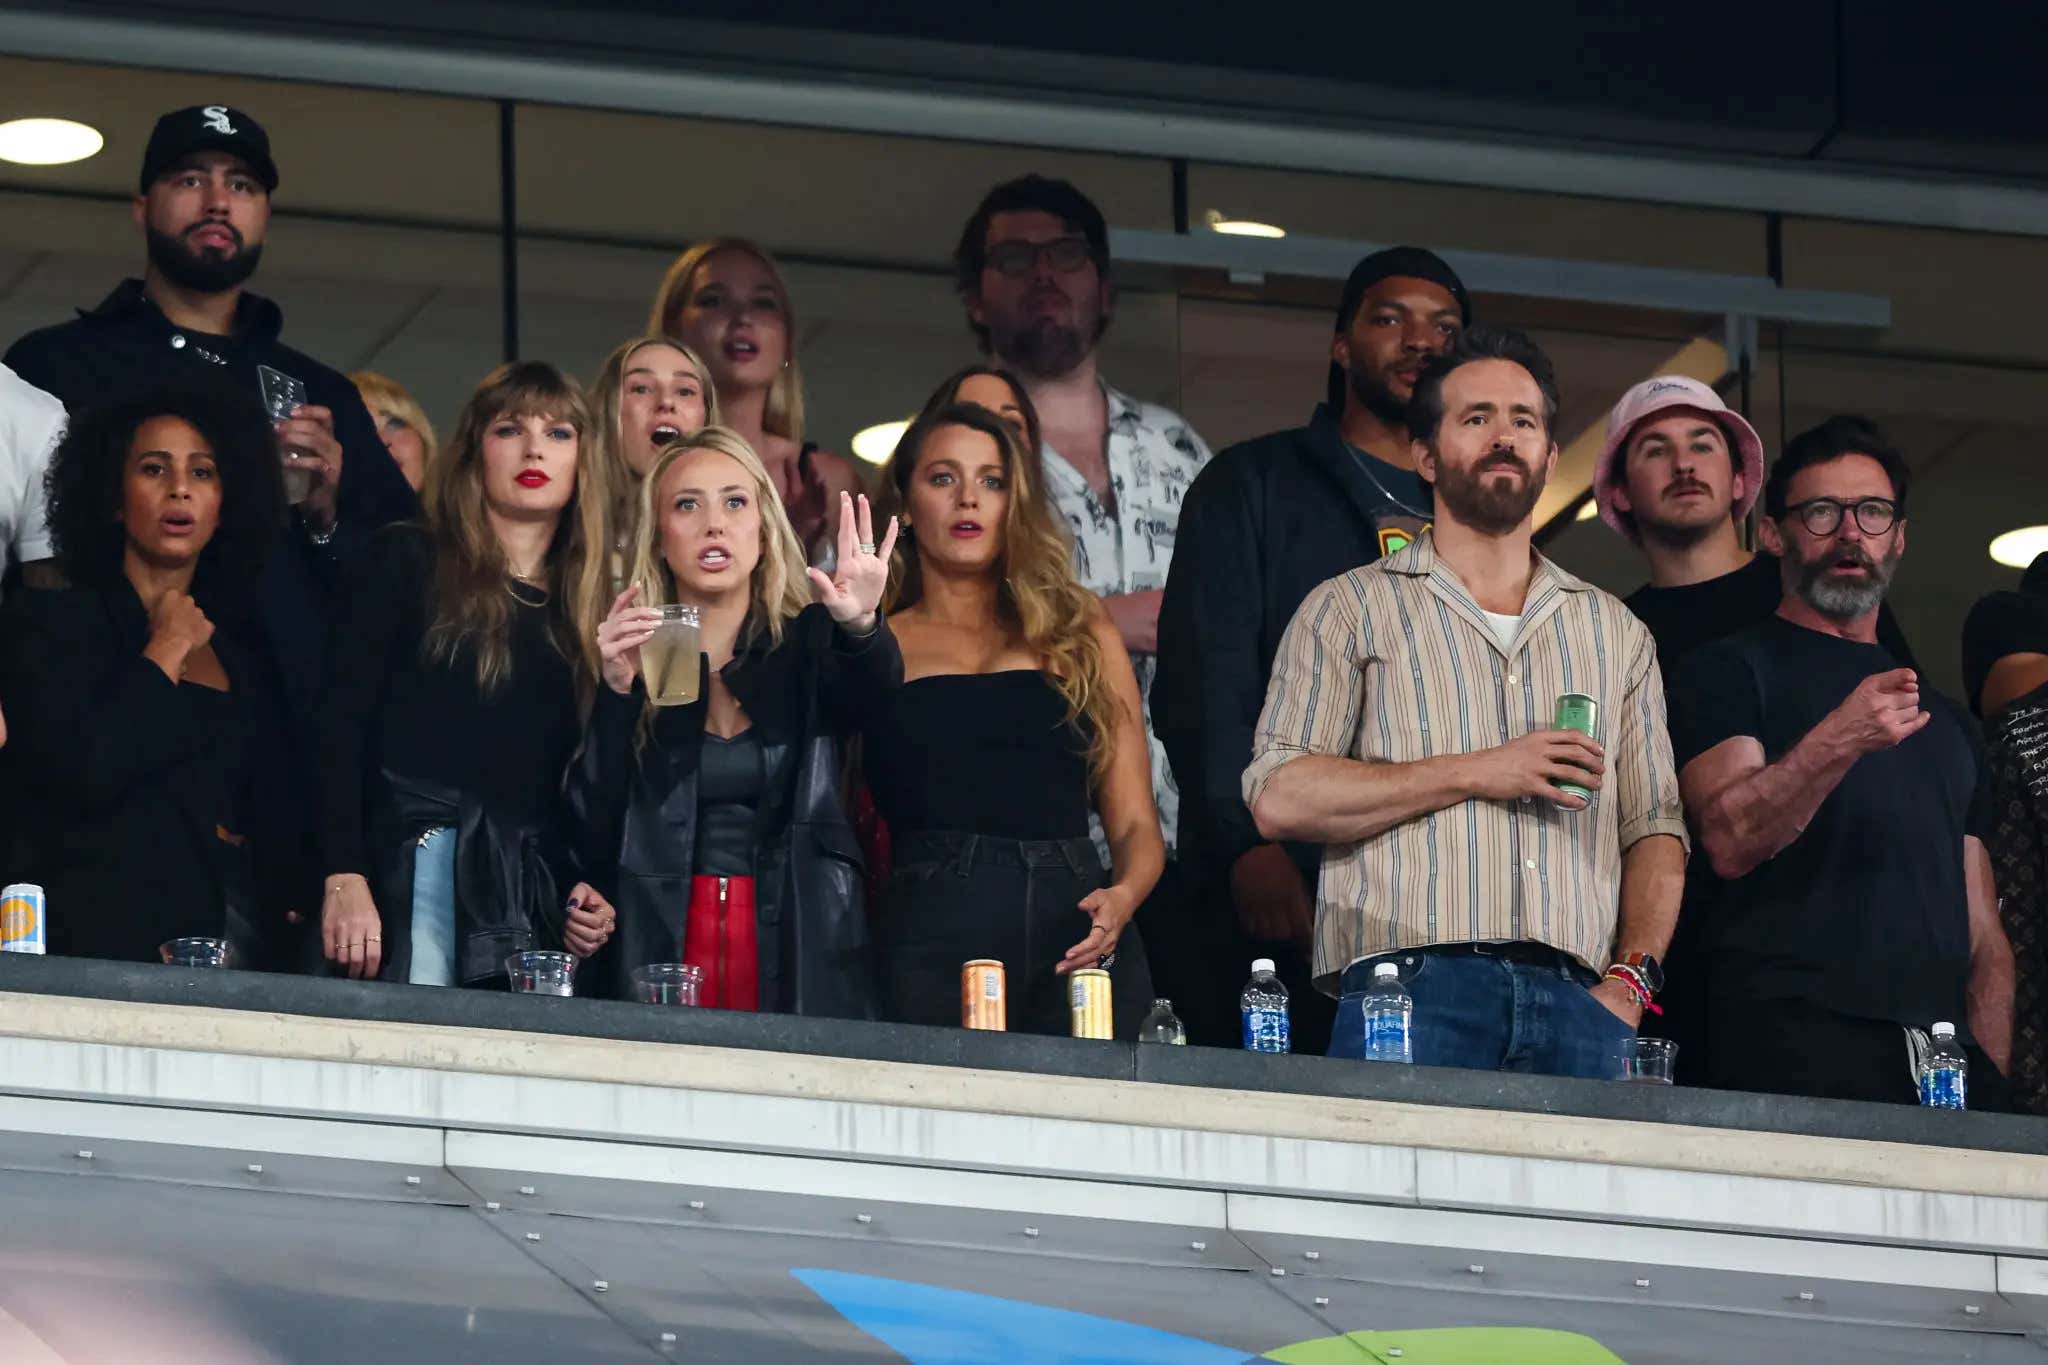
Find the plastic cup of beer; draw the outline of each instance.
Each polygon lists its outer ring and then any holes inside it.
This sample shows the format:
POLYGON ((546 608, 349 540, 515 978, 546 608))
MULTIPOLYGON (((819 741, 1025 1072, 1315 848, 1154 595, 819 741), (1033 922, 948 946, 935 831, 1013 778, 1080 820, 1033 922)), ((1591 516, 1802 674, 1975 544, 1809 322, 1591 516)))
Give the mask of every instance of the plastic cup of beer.
POLYGON ((661 623, 640 649, 641 663, 650 700, 657 706, 685 705, 695 702, 699 696, 701 643, 699 609, 693 605, 671 604, 660 607, 661 623))
POLYGON ((1652 1037, 1639 1037, 1628 1041, 1623 1050, 1623 1079, 1629 1082, 1649 1084, 1672 1085, 1678 1044, 1672 1040, 1652 1037))
POLYGON ((568 997, 573 995, 573 981, 576 959, 569 952, 530 950, 512 954, 505 960, 512 992, 568 997))
POLYGON ((233 948, 226 939, 214 937, 178 937, 164 943, 159 947, 163 962, 168 965, 199 968, 227 968, 233 965, 233 948))
POLYGON ((701 968, 690 964, 674 963, 655 963, 640 967, 631 973, 635 1000, 644 1003, 671 1006, 695 1006, 699 1004, 702 976, 701 968))

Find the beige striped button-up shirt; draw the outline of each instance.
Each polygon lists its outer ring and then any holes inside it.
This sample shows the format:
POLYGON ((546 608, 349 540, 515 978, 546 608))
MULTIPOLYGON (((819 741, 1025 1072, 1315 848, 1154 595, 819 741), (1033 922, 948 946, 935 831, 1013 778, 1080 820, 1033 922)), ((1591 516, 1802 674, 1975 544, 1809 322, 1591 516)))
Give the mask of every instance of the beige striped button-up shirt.
POLYGON ((1595 805, 1572 812, 1545 801, 1467 800, 1358 842, 1325 848, 1317 897, 1314 973, 1318 986, 1333 993, 1343 969, 1362 958, 1436 943, 1533 940, 1565 951, 1598 972, 1609 963, 1617 918, 1622 850, 1644 837, 1666 833, 1687 841, 1653 638, 1618 599, 1562 571, 1539 554, 1512 646, 1504 649, 1487 618, 1425 533, 1408 548, 1320 585, 1298 609, 1280 644, 1242 789, 1249 806, 1280 767, 1307 753, 1397 763, 1492 748, 1551 725, 1556 697, 1573 691, 1594 697, 1609 769, 1595 805))

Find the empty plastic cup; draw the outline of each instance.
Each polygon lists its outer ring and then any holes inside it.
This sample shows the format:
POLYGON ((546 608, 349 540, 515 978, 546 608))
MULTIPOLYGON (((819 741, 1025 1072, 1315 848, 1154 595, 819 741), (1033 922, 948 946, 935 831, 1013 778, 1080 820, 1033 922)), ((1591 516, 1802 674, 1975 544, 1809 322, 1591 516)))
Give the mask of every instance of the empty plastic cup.
POLYGON ((226 939, 210 937, 179 937, 163 943, 160 947, 163 962, 168 965, 209 968, 226 968, 232 966, 234 954, 231 944, 226 939))
POLYGON ((1631 1082, 1670 1085, 1674 1082, 1675 1057, 1679 1046, 1672 1040, 1650 1037, 1639 1037, 1629 1041, 1623 1052, 1623 1079, 1631 1082))
POLYGON ((702 975, 700 967, 679 963, 656 963, 633 970, 632 977, 635 1000, 649 1004, 694 1006, 699 1003, 702 975))
POLYGON ((577 959, 567 952, 532 950, 513 954, 506 959, 506 966, 512 992, 568 997, 573 995, 573 978, 577 959))

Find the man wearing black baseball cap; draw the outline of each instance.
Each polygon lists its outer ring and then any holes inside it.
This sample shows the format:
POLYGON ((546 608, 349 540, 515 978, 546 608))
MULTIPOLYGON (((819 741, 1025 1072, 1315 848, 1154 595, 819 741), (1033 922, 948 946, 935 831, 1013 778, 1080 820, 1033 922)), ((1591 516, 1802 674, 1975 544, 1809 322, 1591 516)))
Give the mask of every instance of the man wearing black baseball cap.
MULTIPOLYGON (((1405 416, 1416 378, 1427 359, 1444 351, 1469 319, 1470 301, 1457 273, 1432 251, 1404 245, 1366 255, 1346 280, 1336 317, 1326 395, 1307 426, 1246 441, 1219 454, 1195 480, 1185 497, 1159 625, 1159 656, 1150 709, 1182 795, 1179 847, 1197 884, 1228 886, 1230 909, 1209 926, 1242 952, 1230 957, 1228 975, 1240 977, 1247 953, 1273 957, 1289 984, 1297 1051, 1321 1051, 1330 1025, 1330 1002, 1309 986, 1307 956, 1321 848, 1262 842, 1243 803, 1240 782, 1281 635, 1302 601, 1321 583, 1409 544, 1432 520, 1431 489, 1415 470, 1405 416)), ((1221 982, 1210 994, 1228 1007, 1237 986, 1221 982)), ((1204 1031, 1201 1019, 1189 1018, 1191 1036, 1204 1031)))
MULTIPOLYGON (((353 550, 381 526, 417 515, 418 501, 383 445, 356 389, 343 375, 280 342, 283 316, 276 304, 243 288, 261 261, 279 176, 265 131, 246 111, 209 103, 169 113, 157 121, 144 154, 131 215, 147 246, 143 278, 125 280, 96 307, 23 337, 7 352, 4 362, 31 383, 58 397, 72 414, 189 375, 193 383, 228 383, 266 406, 279 434, 280 452, 298 499, 251 594, 250 646, 268 656, 299 731, 296 753, 260 755, 311 779, 309 719, 323 683, 329 594, 353 550)), ((283 836, 296 842, 310 831, 295 826, 283 836)), ((298 908, 317 911, 317 898, 298 908)))

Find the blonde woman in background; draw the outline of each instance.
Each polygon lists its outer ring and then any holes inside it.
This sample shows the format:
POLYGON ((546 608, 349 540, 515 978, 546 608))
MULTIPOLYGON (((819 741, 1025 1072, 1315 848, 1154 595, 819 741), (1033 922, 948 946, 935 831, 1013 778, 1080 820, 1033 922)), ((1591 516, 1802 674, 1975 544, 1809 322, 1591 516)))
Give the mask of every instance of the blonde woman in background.
POLYGON ((853 462, 806 440, 803 382, 797 354, 797 325, 788 292, 778 267, 764 249, 744 239, 718 238, 689 247, 670 267, 656 295, 649 331, 679 338, 706 361, 721 399, 725 422, 757 452, 812 564, 828 564, 832 550, 829 519, 842 494, 858 494, 863 488, 853 462))
POLYGON ((493 370, 465 405, 453 437, 429 468, 425 522, 383 530, 361 550, 335 626, 329 690, 321 713, 322 853, 326 869, 321 938, 327 960, 350 976, 445 985, 502 984, 506 957, 531 946, 562 947, 587 957, 609 938, 613 911, 588 885, 567 891, 569 862, 559 790, 598 674, 596 631, 607 595, 604 562, 610 495, 601 464, 585 457, 590 416, 578 386, 550 365, 522 361, 493 370))
POLYGON ((605 467, 608 484, 614 493, 611 575, 613 593, 625 586, 641 494, 641 484, 667 445, 721 421, 716 389, 700 356, 672 337, 651 334, 625 341, 607 357, 591 390, 596 457, 605 467))
POLYGON ((878 612, 896 532, 893 522, 877 546, 867 499, 840 496, 836 577, 808 568, 768 471, 738 433, 714 426, 668 446, 642 487, 633 585, 619 595, 597 636, 602 676, 585 743, 567 783, 582 867, 619 907, 618 936, 590 967, 603 992, 628 997, 635 968, 682 959, 703 971, 701 1003, 721 1008, 869 1018, 873 1011, 859 858, 842 791, 842 742, 902 681, 902 656, 878 612), (688 668, 698 683, 693 701, 655 707, 641 666, 666 604, 694 604, 700 613, 700 652, 668 666, 688 668))
POLYGON ((382 442, 415 492, 420 491, 425 483, 429 458, 437 445, 434 430, 422 407, 406 388, 391 378, 370 370, 360 370, 349 376, 372 416, 382 442))
POLYGON ((894 866, 875 919, 881 1016, 896 1022, 958 1024, 954 991, 962 962, 989 957, 1007 965, 1009 1030, 1064 1035, 1069 1023, 1065 973, 1100 966, 1110 968, 1116 1037, 1133 1038, 1151 997, 1150 975, 1131 918, 1160 877, 1164 863, 1136 679, 1122 640, 1100 601, 1076 582, 1069 548, 1014 429, 982 405, 961 402, 921 416, 900 441, 885 475, 907 533, 888 604, 907 680, 863 726, 864 773, 890 832, 894 866), (1114 865, 1106 878, 1088 833, 1091 808, 1100 815, 1114 865))

